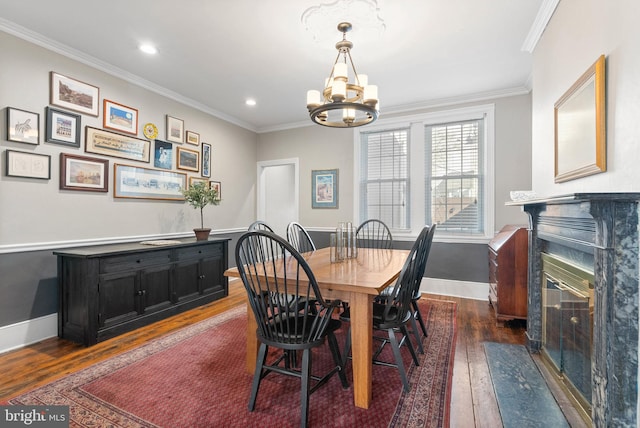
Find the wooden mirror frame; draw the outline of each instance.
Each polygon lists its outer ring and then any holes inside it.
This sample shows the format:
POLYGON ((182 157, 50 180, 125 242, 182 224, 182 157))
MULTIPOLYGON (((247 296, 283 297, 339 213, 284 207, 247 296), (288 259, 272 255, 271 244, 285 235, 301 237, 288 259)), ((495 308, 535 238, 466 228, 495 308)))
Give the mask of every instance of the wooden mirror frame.
POLYGON ((554 105, 555 139, 555 182, 559 183, 606 171, 606 132, 605 101, 605 56, 601 55, 598 59, 571 87, 554 105))

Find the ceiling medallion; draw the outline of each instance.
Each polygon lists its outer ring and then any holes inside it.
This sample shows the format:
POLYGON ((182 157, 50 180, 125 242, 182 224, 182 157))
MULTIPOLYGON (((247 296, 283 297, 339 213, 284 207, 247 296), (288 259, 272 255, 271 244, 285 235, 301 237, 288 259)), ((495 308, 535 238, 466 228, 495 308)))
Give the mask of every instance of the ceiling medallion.
POLYGON ((310 7, 303 12, 301 17, 301 21, 305 29, 313 38, 317 43, 322 44, 331 42, 331 34, 327 30, 338 22, 349 21, 358 31, 358 36, 361 40, 374 41, 380 37, 386 28, 384 21, 380 15, 380 9, 377 0, 337 0, 330 3, 321 3, 315 6, 310 7))

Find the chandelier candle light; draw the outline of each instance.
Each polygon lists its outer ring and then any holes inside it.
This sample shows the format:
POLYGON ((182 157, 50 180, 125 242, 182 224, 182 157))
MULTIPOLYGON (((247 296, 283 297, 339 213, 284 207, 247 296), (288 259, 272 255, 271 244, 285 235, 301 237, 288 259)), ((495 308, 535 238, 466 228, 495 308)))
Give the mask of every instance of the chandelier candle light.
POLYGON ((379 113, 378 90, 377 85, 369 85, 367 75, 357 73, 350 52, 354 44, 346 39, 346 34, 353 27, 347 22, 342 22, 337 27, 339 31, 343 33, 343 39, 335 44, 338 53, 331 72, 325 83, 324 91, 312 90, 307 91, 307 107, 312 121, 323 126, 342 128, 361 126, 372 122, 377 119, 379 113), (350 64, 356 83, 349 83, 349 66, 350 64))

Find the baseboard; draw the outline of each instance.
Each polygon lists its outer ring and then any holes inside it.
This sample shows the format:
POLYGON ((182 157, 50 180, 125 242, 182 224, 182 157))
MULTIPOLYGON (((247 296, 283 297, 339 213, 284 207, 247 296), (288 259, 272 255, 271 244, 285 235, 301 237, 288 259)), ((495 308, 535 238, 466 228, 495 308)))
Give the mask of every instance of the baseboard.
POLYGON ((20 348, 45 339, 57 336, 58 315, 55 313, 49 315, 1 327, 0 328, 0 353, 9 351, 20 348))
POLYGON ((425 293, 435 294, 470 299, 488 301, 489 287, 489 283, 463 281, 424 277, 421 283, 420 290, 425 293))
MULTIPOLYGON (((0 353, 17 349, 42 340, 57 336, 57 314, 51 314, 42 317, 0 327, 0 353)), ((420 288, 422 292, 433 294, 478 300, 488 301, 489 284, 485 283, 451 280, 425 277, 422 282, 420 288)), ((229 280, 236 280, 236 278, 232 278, 229 280)))

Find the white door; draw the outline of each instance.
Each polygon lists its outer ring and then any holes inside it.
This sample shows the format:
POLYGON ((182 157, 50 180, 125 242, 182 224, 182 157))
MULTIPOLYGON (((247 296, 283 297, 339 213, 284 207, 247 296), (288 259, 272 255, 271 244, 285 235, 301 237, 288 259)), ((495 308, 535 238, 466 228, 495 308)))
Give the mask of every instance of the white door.
POLYGON ((286 237, 286 227, 290 221, 298 221, 299 209, 299 187, 298 158, 259 162, 257 166, 257 219, 264 221, 279 235, 286 237))

